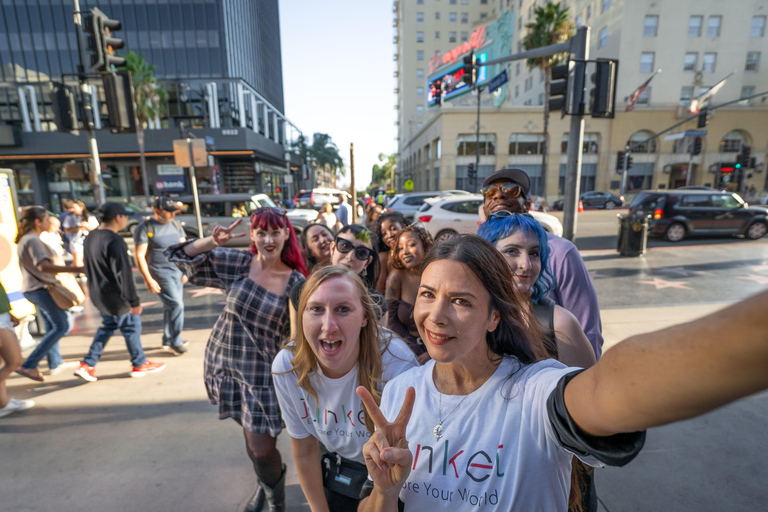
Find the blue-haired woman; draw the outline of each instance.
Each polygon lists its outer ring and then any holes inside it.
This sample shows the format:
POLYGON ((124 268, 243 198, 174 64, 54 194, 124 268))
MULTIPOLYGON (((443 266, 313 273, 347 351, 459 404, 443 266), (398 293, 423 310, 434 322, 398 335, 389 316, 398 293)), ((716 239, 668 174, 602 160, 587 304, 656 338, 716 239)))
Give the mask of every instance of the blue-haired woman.
POLYGON ((503 211, 494 214, 480 226, 477 234, 495 246, 502 254, 512 270, 517 289, 530 298, 532 310, 542 327, 544 344, 549 356, 562 362, 567 365, 587 368, 595 364, 595 356, 588 339, 574 315, 545 296, 556 284, 556 280, 548 265, 550 251, 545 230, 533 217, 527 214, 513 214, 503 211))

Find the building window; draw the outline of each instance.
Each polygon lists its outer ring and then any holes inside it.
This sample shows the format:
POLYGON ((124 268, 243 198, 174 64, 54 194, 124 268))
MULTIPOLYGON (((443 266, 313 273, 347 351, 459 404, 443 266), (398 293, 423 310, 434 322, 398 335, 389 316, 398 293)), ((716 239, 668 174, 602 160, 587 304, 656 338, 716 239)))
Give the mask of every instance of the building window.
POLYGON ((420 12, 416 13, 416 19, 417 23, 423 23, 424 21, 424 14, 423 12, 420 12))
POLYGON ((424 59, 424 51, 422 50, 417 50, 417 60, 419 61, 423 61, 424 59))
POLYGON ((435 12, 435 20, 440 20, 440 12, 438 11, 439 12, 435 12))
POLYGON ((583 17, 582 15, 578 15, 576 18, 576 26, 582 26, 583 17))
POLYGON ((686 53, 684 57, 684 71, 695 72, 697 63, 698 53, 696 52, 692 52, 690 53, 686 53))
POLYGON ((766 16, 754 16, 752 19, 750 34, 751 37, 764 37, 764 32, 766 20, 766 16))
POLYGON ((703 16, 698 15, 694 15, 689 17, 688 37, 701 37, 701 31, 703 20, 703 16))
POLYGON ((758 52, 748 52, 745 65, 745 71, 750 71, 757 72, 758 68, 760 53, 758 52))
POLYGON ((450 31, 452 32, 449 32, 449 42, 453 43, 456 42, 457 38, 456 34, 458 34, 454 31, 450 31))
POLYGON ((519 85, 515 85, 515 97, 516 99, 519 95, 519 85))
POLYGON ((510 134, 509 147, 509 155, 539 155, 543 154, 544 146, 544 138, 543 134, 515 133, 510 134))
POLYGON ((424 95, 424 88, 422 87, 417 87, 416 92, 417 97, 423 97, 424 95))
POLYGON ((467 42, 469 38, 469 33, 466 31, 462 31, 461 34, 461 42, 467 42))
POLYGON ((480 0, 480 4, 488 4, 488 0, 480 0))
POLYGON ((703 58, 702 72, 714 73, 715 69, 716 57, 716 53, 704 53, 703 58))
POLYGON ((453 5, 457 4, 457 0, 450 0, 449 4, 450 3, 452 5, 453 5))
POLYGON ((440 33, 441 32, 437 31, 435 33, 435 39, 438 40, 440 39, 440 33))
POLYGON ((610 0, 601 0, 601 13, 603 13, 607 11, 610 7, 610 0))
POLYGON ((752 104, 752 99, 744 99, 751 97, 755 92, 755 86, 745 86, 747 87, 742 87, 741 92, 740 98, 743 98, 738 104, 742 106, 748 106, 752 104))
POLYGON ((640 60, 640 73, 648 73, 653 71, 654 63, 654 58, 655 54, 652 52, 642 52, 640 60))
POLYGON ((539 105, 543 105, 544 101, 544 93, 540 93, 538 97, 538 103, 539 105))
POLYGON ((748 144, 748 141, 742 132, 733 130, 735 131, 728 132, 723 138, 720 143, 719 152, 724 153, 736 153, 740 151, 742 144, 748 144))
POLYGON ((419 44, 420 43, 424 42, 424 32, 422 31, 418 31, 416 35, 416 40, 419 44))
POLYGON ((657 33, 659 17, 656 15, 647 15, 644 20, 644 24, 643 35, 646 37, 656 37, 657 33))
POLYGON ((523 26, 523 19, 524 18, 520 17, 518 19, 518 29, 521 33, 523 26))
POLYGON ((418 105, 416 108, 416 112, 418 116, 419 116, 423 115, 424 111, 424 107, 422 105, 418 105))
POLYGON ((592 8, 591 4, 587 6, 586 17, 588 21, 591 18, 592 8))
POLYGON ((449 13, 449 22, 452 23, 456 23, 457 21, 457 13, 449 13))
POLYGON ((422 5, 424 2, 424 0, 417 0, 417 4, 422 5))
MULTIPOLYGON (((626 145, 631 146, 637 143, 646 140, 654 134, 645 130, 641 130, 634 133, 629 139, 626 145)), ((656 153, 657 145, 655 139, 638 146, 631 151, 634 153, 656 153)))
POLYGON ((519 62, 517 63, 516 64, 516 76, 519 76, 520 72, 520 68, 521 66, 519 62))
POLYGON ((598 48, 602 48, 602 47, 606 46, 608 33, 607 27, 605 27, 600 30, 599 35, 599 41, 598 48))
POLYGON ((420 122, 416 124, 417 128, 417 131, 421 130, 421 129, 423 125, 424 124, 420 122))
POLYGON ((480 19, 483 20, 487 19, 488 14, 485 12, 481 13, 480 14, 480 19))
POLYGON ((416 78, 419 79, 423 79, 424 77, 424 69, 419 68, 416 72, 416 78))
POLYGON ((690 105, 693 98, 693 86, 685 86, 681 88, 681 93, 679 103, 680 106, 688 107, 690 105))
POLYGON ((707 37, 720 37, 720 31, 722 16, 710 16, 708 19, 707 33, 707 37))
MULTIPOLYGON (((599 154, 599 133, 584 133, 582 151, 585 154, 599 154)), ((567 154, 567 151, 569 139, 569 133, 565 133, 561 140, 561 153, 567 154)))
POLYGON ((461 0, 461 4, 466 5, 468 5, 469 1, 470 0, 461 0))
POLYGON ((465 12, 461 13, 461 23, 463 24, 467 24, 469 21, 469 13, 465 12))
POLYGON ((648 106, 650 103, 650 99, 651 87, 646 87, 641 93, 638 97, 636 104, 638 106, 648 106))
MULTIPOLYGON (((459 134, 457 137, 457 156, 475 156, 478 146, 478 139, 476 134, 459 134)), ((495 134, 479 134, 479 151, 480 155, 495 155, 496 138, 495 134)))

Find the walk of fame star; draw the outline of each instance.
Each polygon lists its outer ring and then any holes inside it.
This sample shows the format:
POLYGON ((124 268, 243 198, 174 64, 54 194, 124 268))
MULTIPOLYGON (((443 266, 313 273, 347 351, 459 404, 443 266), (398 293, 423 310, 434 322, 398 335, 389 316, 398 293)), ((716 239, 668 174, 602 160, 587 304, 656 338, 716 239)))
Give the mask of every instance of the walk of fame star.
POLYGON ((668 268, 661 268, 655 269, 656 272, 668 274, 672 274, 683 277, 693 276, 702 272, 690 270, 686 270, 685 267, 670 267, 668 268))
POLYGON ((685 286, 690 282, 674 281, 670 281, 659 278, 655 276, 652 281, 637 281, 638 283, 652 285, 656 287, 656 289, 672 288, 692 290, 692 288, 685 286))
POLYGON ((735 278, 739 279, 755 281, 757 283, 762 285, 767 284, 768 284, 768 277, 754 274, 751 274, 747 276, 738 276, 735 278))

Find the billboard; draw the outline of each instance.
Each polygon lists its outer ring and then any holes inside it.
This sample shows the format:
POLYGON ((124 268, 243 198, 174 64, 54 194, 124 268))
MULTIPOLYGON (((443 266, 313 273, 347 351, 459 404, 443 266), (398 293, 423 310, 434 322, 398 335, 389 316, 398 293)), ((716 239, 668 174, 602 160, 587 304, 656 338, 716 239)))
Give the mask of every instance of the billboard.
POLYGON ((16 202, 13 173, 12 169, 0 169, 0 279, 7 293, 12 308, 11 312, 19 319, 34 313, 34 306, 25 299, 21 291, 22 279, 16 247, 14 241, 17 231, 16 202))
MULTIPOLYGON (((471 91, 472 88, 465 84, 463 80, 464 74, 463 59, 459 64, 458 60, 454 65, 439 71, 436 75, 430 78, 428 86, 427 102, 428 108, 435 105, 438 92, 442 92, 442 101, 447 101, 471 91)), ((487 67, 483 66, 478 69, 476 84, 482 84, 488 80, 488 71, 487 67)), ((488 59, 488 52, 484 51, 477 56, 477 62, 486 62, 488 59)))

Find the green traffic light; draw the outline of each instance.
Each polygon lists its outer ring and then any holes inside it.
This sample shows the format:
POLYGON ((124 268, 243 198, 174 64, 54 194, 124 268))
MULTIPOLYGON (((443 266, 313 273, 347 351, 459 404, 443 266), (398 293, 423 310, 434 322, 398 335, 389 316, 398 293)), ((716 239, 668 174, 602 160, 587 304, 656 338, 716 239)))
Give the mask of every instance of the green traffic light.
POLYGON ((735 166, 736 170, 737 169, 741 168, 741 164, 740 163, 736 163, 735 166))

